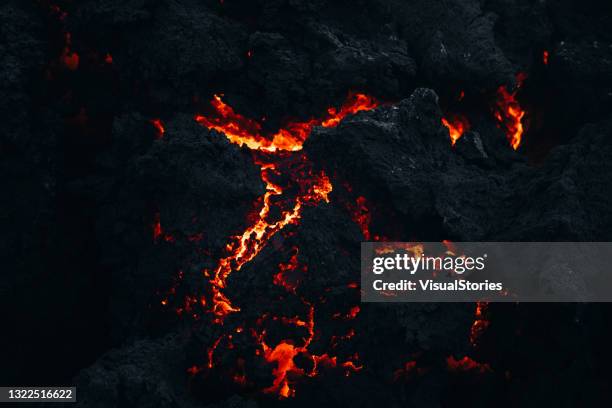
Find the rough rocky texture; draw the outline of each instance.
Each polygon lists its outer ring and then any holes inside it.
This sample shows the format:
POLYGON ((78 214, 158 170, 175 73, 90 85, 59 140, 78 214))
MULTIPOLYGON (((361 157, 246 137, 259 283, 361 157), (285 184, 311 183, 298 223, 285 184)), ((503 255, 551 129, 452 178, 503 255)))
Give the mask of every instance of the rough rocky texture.
POLYGON ((96 217, 96 233, 100 240, 103 260, 102 267, 113 276, 115 294, 111 301, 112 319, 120 339, 141 329, 137 322, 156 290, 170 286, 170 281, 182 266, 181 261, 199 248, 206 248, 216 251, 222 250, 227 237, 246 227, 244 214, 248 212, 256 198, 263 195, 264 189, 260 176, 247 151, 229 143, 226 138, 215 132, 210 132, 195 123, 191 116, 179 115, 165 123, 165 132, 161 139, 153 140, 156 132, 152 124, 138 114, 117 118, 113 127, 114 147, 100 155, 97 160, 97 177, 88 180, 78 188, 94 193, 99 211, 96 217), (162 234, 156 241, 152 238, 156 213, 162 234))
MULTIPOLYGON (((362 305, 357 319, 349 322, 332 317, 359 303, 359 291, 347 285, 357 281, 359 242, 365 238, 347 208, 359 195, 368 199, 371 233, 398 240, 609 240, 612 224, 611 191, 612 89, 610 4, 595 1, 461 0, 444 1, 352 0, 196 1, 106 0, 57 3, 65 17, 46 2, 8 1, 0 7, 0 117, 1 178, 3 182, 0 292, 9 330, 1 379, 3 384, 78 384, 80 406, 225 407, 349 405, 356 406, 461 406, 590 405, 609 396, 609 308, 603 305, 491 305, 487 313, 490 324, 476 347, 469 343, 475 305, 362 305), (303 148, 310 161, 332 178, 331 202, 304 206, 301 222, 275 235, 257 257, 229 278, 227 291, 241 309, 222 326, 211 324, 209 314, 191 319, 159 305, 173 291, 174 300, 205 290, 204 270, 214 269, 232 235, 242 233, 265 190, 251 152, 229 143, 223 135, 195 124, 194 113, 207 114, 212 94, 220 94, 238 112, 262 122, 265 130, 274 131, 289 119, 318 117, 352 90, 367 92, 385 102, 381 108, 345 119, 337 128, 316 128, 303 148), (281 400, 260 391, 271 384, 273 366, 255 358, 248 326, 269 311, 290 318, 306 312, 305 303, 271 282, 282 264, 295 254, 307 268, 298 294, 311 301, 316 298, 315 335, 310 353, 325 354, 332 339, 354 328, 356 335, 332 349, 342 359, 358 353, 365 369, 348 377, 335 368, 298 380, 295 399, 281 400), (498 86, 507 85, 512 93, 519 70, 529 75, 518 93, 528 129, 518 153, 512 150, 490 111, 498 86), (244 324, 246 328, 216 354, 219 367, 190 377, 187 368, 205 365, 207 350, 221 333, 244 324), (441 119, 450 112, 468 116, 472 127, 452 148, 441 119), (491 371, 450 372, 445 359, 467 356, 489 365, 491 371), (78 69, 65 68, 60 59, 67 32, 71 34, 70 48, 80 56, 78 69), (236 360, 245 356, 251 384, 241 387, 231 380, 236 360), (161 119, 166 131, 160 139, 152 120, 161 119), (543 50, 549 51, 548 66, 543 63, 543 50), (417 361, 411 372, 404 364, 417 361)), ((291 337, 299 345, 307 333, 269 324, 269 341, 291 337)))
POLYGON ((460 140, 456 152, 447 142, 447 129, 440 124, 441 113, 438 107, 436 94, 431 90, 417 89, 411 98, 393 107, 359 115, 342 123, 338 128, 317 130, 307 142, 305 150, 325 168, 332 169, 360 188, 361 193, 378 202, 384 202, 409 225, 417 225, 424 220, 434 222, 417 231, 433 231, 435 239, 447 237, 460 241, 495 240, 550 241, 558 239, 583 241, 588 239, 609 240, 612 205, 603 198, 610 187, 610 163, 603 158, 610 154, 610 143, 607 137, 611 131, 609 121, 588 125, 568 144, 553 150, 545 163, 536 168, 528 166, 517 156, 510 167, 492 169, 484 160, 495 157, 497 151, 478 146, 481 162, 470 162, 473 156, 465 156, 469 150, 461 150, 470 140, 460 140))

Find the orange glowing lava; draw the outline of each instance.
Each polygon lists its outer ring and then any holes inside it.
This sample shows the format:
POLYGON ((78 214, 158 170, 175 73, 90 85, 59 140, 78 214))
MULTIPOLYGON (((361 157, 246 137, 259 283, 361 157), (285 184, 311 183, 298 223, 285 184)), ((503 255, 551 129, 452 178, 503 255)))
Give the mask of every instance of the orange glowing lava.
POLYGON ((276 169, 276 165, 261 163, 261 176, 266 185, 266 192, 263 198, 263 204, 255 223, 249 227, 239 236, 227 246, 228 255, 220 260, 213 273, 212 286, 212 294, 214 306, 213 311, 219 323, 229 313, 241 310, 233 306, 228 298, 221 292, 226 286, 227 279, 233 271, 239 271, 243 266, 257 256, 272 236, 290 224, 296 224, 301 216, 302 207, 306 204, 315 204, 321 201, 328 201, 328 195, 332 190, 332 186, 327 176, 323 173, 312 176, 311 182, 302 193, 296 199, 292 208, 287 211, 283 211, 280 220, 270 221, 268 217, 272 204, 272 197, 283 195, 282 189, 271 181, 272 174, 276 169))
POLYGON ((355 200, 355 204, 348 203, 348 209, 352 220, 359 226, 364 237, 367 242, 371 240, 370 226, 371 222, 371 214, 369 210, 367 201, 365 197, 360 196, 355 200))
POLYGON ((294 252, 288 263, 279 263, 279 272, 273 276, 273 283, 278 286, 284 287, 287 291, 295 294, 303 274, 307 272, 307 265, 301 265, 298 260, 298 248, 294 246, 293 250, 294 252))
POLYGON ((154 216, 153 231, 153 240, 157 242, 162 235, 163 234, 161 225, 160 220, 160 215, 158 211, 154 216))
POLYGON ((72 71, 77 70, 79 66, 79 62, 80 58, 79 55, 71 50, 72 42, 71 34, 67 32, 65 34, 65 45, 61 55, 60 59, 63 65, 68 69, 72 71))
POLYGON ((409 379, 412 375, 412 374, 418 370, 417 366, 417 362, 413 360, 410 360, 405 363, 403 367, 398 369, 394 371, 393 376, 393 381, 396 382, 404 379, 409 379))
POLYGON ((256 121, 247 118, 235 112, 230 106, 223 102, 220 95, 215 95, 211 103, 215 114, 211 116, 196 115, 195 120, 209 129, 213 129, 225 134, 228 139, 233 143, 246 146, 251 149, 271 152, 282 151, 300 151, 304 142, 315 126, 335 127, 347 116, 361 111, 375 109, 379 104, 375 99, 367 95, 359 93, 351 93, 340 109, 329 108, 326 115, 322 118, 303 121, 290 122, 280 129, 274 135, 264 135, 261 124, 256 121))
POLYGON ((464 117, 460 115, 453 115, 448 118, 442 118, 441 121, 444 126, 448 128, 451 141, 451 144, 454 146, 459 139, 470 127, 468 120, 464 117))
MULTIPOLYGON (((257 200, 259 210, 248 218, 249 225, 241 234, 234 236, 226 246, 226 255, 217 261, 216 267, 212 270, 204 270, 202 274, 210 280, 209 300, 202 298, 202 305, 210 308, 214 323, 222 324, 229 314, 240 311, 224 292, 227 288, 228 278, 257 256, 274 235, 288 226, 298 224, 304 207, 328 201, 333 186, 325 172, 315 170, 304 153, 297 154, 282 153, 299 151, 312 130, 315 126, 334 127, 346 116, 365 110, 373 109, 379 105, 374 99, 363 94, 350 94, 346 101, 339 109, 329 108, 323 118, 291 122, 272 135, 264 134, 260 123, 237 113, 217 95, 212 101, 213 113, 209 116, 197 115, 194 120, 209 129, 221 132, 231 142, 252 149, 255 162, 260 168, 261 179, 265 185, 265 194, 257 200), (282 184, 279 178, 289 185, 282 184)), ((274 379, 272 384, 262 391, 284 398, 293 396, 295 392, 293 380, 300 377, 316 375, 318 367, 326 366, 337 367, 337 357, 331 357, 326 353, 319 355, 311 354, 308 349, 315 337, 314 324, 315 309, 313 304, 302 298, 303 303, 308 306, 308 316, 304 319, 297 317, 273 317, 274 321, 279 321, 286 325, 307 330, 308 335, 299 342, 287 339, 281 341, 275 346, 268 345, 265 338, 265 329, 254 336, 260 348, 255 353, 274 366, 272 372, 274 379), (295 358, 299 354, 312 361, 312 368, 307 370, 296 365, 295 358)), ((293 274, 297 272, 306 273, 307 267, 298 262, 298 248, 295 247, 289 262, 279 264, 279 272, 273 276, 273 282, 296 295, 300 277, 293 274)), ((349 360, 339 364, 347 376, 351 372, 359 371, 362 367, 349 360)), ((213 354, 219 345, 221 337, 208 349, 208 367, 213 368, 213 354)), ((354 319, 360 311, 359 306, 354 306, 342 319, 354 319)), ((241 384, 247 380, 242 371, 238 376, 241 384)), ((257 320, 259 324, 268 317, 267 312, 257 320)), ((351 328, 346 338, 352 337, 355 331, 351 328)))
MULTIPOLYGON (((304 301, 304 303, 309 308, 307 320, 291 319, 296 326, 307 328, 308 335, 303 341, 303 346, 294 345, 292 341, 286 340, 282 341, 274 347, 271 347, 266 344, 263 333, 259 338, 259 342, 262 346, 264 359, 268 362, 276 365, 272 372, 274 377, 273 384, 269 387, 263 390, 264 393, 276 394, 281 398, 287 398, 295 395, 295 389, 292 383, 292 379, 296 379, 304 376, 313 377, 317 375, 320 368, 325 367, 331 368, 340 367, 345 370, 346 377, 352 372, 360 371, 363 367, 350 360, 338 364, 338 358, 325 353, 318 355, 310 353, 308 349, 315 337, 314 320, 315 309, 312 305, 304 301), (294 358, 301 354, 312 362, 312 368, 308 371, 296 365, 294 358)), ((358 359, 358 354, 352 357, 358 359)))
POLYGON ((507 138, 512 148, 516 151, 521 143, 524 130, 524 126, 522 122, 525 112, 520 105, 516 98, 517 93, 520 88, 525 77, 524 73, 517 76, 518 82, 517 89, 510 93, 503 85, 498 88, 497 93, 497 97, 493 111, 495 117, 501 126, 505 129, 507 138))

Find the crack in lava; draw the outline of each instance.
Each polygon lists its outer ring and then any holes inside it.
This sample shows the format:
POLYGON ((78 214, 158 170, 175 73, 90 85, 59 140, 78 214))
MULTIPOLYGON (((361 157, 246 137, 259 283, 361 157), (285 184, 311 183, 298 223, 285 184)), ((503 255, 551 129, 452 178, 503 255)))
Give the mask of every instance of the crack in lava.
MULTIPOLYGON (((219 260, 211 279, 212 311, 215 316, 215 322, 219 323, 230 313, 240 311, 222 291, 226 286, 228 278, 233 271, 238 271, 247 263, 256 257, 272 236, 290 224, 297 224, 304 205, 315 205, 322 201, 329 202, 328 195, 332 190, 331 182, 324 172, 316 173, 310 168, 305 178, 298 173, 289 169, 288 174, 300 187, 300 191, 291 209, 283 211, 280 219, 273 222, 268 220, 273 197, 283 195, 283 188, 271 180, 275 172, 282 172, 280 160, 286 157, 283 151, 295 152, 301 150, 304 142, 315 126, 335 127, 347 116, 361 111, 374 109, 380 104, 372 97, 358 93, 350 93, 347 99, 340 109, 330 107, 323 118, 291 122, 270 137, 262 134, 262 126, 256 121, 245 117, 237 113, 228 105, 222 101, 221 96, 215 95, 211 103, 215 114, 211 116, 195 115, 195 121, 209 129, 221 132, 233 143, 261 153, 261 158, 254 154, 255 163, 260 166, 262 180, 266 186, 262 207, 255 222, 226 246, 229 255, 219 260)), ((211 277, 210 271, 204 271, 206 277, 211 277)), ((308 162, 307 156, 303 155, 303 161, 308 162)))
MULTIPOLYGON (((298 225, 304 207, 329 201, 329 195, 333 188, 329 178, 323 171, 315 171, 305 153, 297 153, 315 126, 335 127, 347 116, 361 111, 375 109, 379 104, 375 99, 364 94, 350 93, 344 104, 338 109, 331 107, 322 118, 291 122, 271 136, 263 134, 261 124, 238 114, 216 94, 211 103, 214 113, 210 116, 196 115, 195 120, 201 125, 224 134, 231 143, 247 147, 252 151, 255 164, 259 166, 265 189, 261 207, 252 224, 241 234, 234 237, 226 247, 227 255, 219 260, 213 271, 203 270, 210 283, 210 307, 214 323, 221 324, 229 314, 240 311, 239 307, 235 306, 224 292, 229 276, 256 257, 274 235, 289 225, 298 225), (297 186, 297 193, 294 198, 286 198, 286 188, 273 180, 278 175, 289 179, 291 184, 297 186), (272 207, 281 211, 276 220, 270 220, 272 207)), ((300 347, 291 340, 280 340, 276 346, 267 345, 265 328, 259 332, 253 330, 253 336, 261 348, 265 361, 275 365, 272 371, 274 378, 272 385, 263 389, 264 393, 277 394, 281 399, 296 395, 289 379, 303 376, 314 377, 319 366, 338 367, 337 357, 331 357, 326 353, 319 355, 311 354, 308 349, 315 336, 314 327, 315 308, 313 304, 300 297, 303 304, 308 307, 308 319, 292 318, 283 322, 307 329, 308 335, 300 347), (299 355, 307 357, 313 363, 310 370, 299 367, 294 360, 299 355)), ((299 268, 296 247, 295 254, 287 265, 279 265, 281 271, 274 276, 274 283, 281 286, 294 295, 299 282, 287 282, 282 272, 299 268)), ((339 364, 348 376, 350 372, 360 371, 362 367, 349 360, 339 364)), ((208 351, 208 368, 213 368, 213 354, 222 338, 223 334, 208 351)), ((353 308, 349 315, 351 319, 356 317, 359 309, 353 308)), ((245 381, 245 376, 239 375, 240 381, 245 381)), ((308 269, 304 264, 302 270, 308 269)))

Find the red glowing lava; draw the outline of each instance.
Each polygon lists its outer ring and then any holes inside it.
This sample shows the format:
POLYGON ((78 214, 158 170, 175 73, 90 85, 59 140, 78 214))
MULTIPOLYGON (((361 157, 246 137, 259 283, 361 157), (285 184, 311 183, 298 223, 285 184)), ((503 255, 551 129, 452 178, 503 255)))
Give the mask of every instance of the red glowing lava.
MULTIPOLYGON (((210 281, 209 302, 203 302, 212 314, 214 323, 222 324, 225 318, 231 313, 240 311, 224 292, 227 288, 228 278, 257 256, 274 235, 289 225, 298 225, 304 207, 328 202, 332 187, 330 180, 324 172, 315 170, 305 154, 288 154, 302 149, 303 144, 315 126, 336 127, 344 117, 361 111, 373 109, 379 105, 373 98, 363 94, 352 93, 339 109, 329 108, 323 118, 291 122, 272 135, 264 134, 260 123, 237 113, 217 95, 212 101, 213 113, 209 116, 198 115, 194 118, 199 124, 223 133, 229 141, 253 150, 255 163, 260 167, 261 178, 265 185, 265 194, 257 201, 259 210, 249 218, 249 226, 240 234, 234 236, 226 246, 226 255, 218 260, 215 269, 202 271, 210 281), (287 180, 288 187, 274 180, 287 180)), ((347 376, 351 372, 359 371, 362 367, 354 363, 357 356, 338 365, 337 358, 325 353, 318 355, 310 353, 309 348, 315 337, 314 327, 315 305, 304 299, 300 299, 308 308, 307 318, 271 318, 288 326, 307 330, 307 337, 298 345, 295 340, 286 339, 273 346, 267 344, 265 328, 259 332, 253 330, 254 336, 260 348, 255 352, 273 366, 273 383, 262 391, 278 395, 281 399, 295 395, 294 379, 306 376, 315 376, 319 367, 341 367, 347 376), (297 365, 294 359, 299 355, 311 360, 312 368, 308 370, 297 365)), ((273 277, 273 283, 283 287, 290 293, 296 294, 301 277, 307 270, 307 266, 298 262, 299 248, 294 247, 289 262, 279 264, 279 270, 273 277)), ((213 354, 221 342, 220 337, 208 350, 208 367, 213 368, 213 354)), ((360 311, 359 307, 353 307, 344 315, 338 315, 344 319, 354 319, 360 311)), ((247 381, 243 369, 238 375, 241 384, 247 381)), ((258 319, 258 325, 269 317, 268 313, 258 319)), ((354 328, 342 339, 354 336, 354 328)))
POLYGON ((160 215, 158 211, 154 216, 153 231, 153 240, 157 242, 162 235, 163 234, 161 225, 160 220, 160 215))
POLYGON ((261 250, 266 245, 270 238, 289 224, 296 224, 301 216, 301 212, 304 205, 314 205, 321 201, 329 202, 328 195, 333 189, 328 177, 324 173, 312 174, 310 179, 302 185, 304 189, 296 198, 292 208, 282 212, 281 219, 272 221, 268 219, 272 205, 273 197, 280 196, 283 192, 282 188, 271 181, 272 175, 276 168, 274 164, 260 163, 262 180, 266 183, 266 192, 263 198, 263 205, 260 210, 256 222, 245 230, 240 236, 227 245, 228 255, 218 261, 217 266, 213 272, 211 281, 212 285, 211 289, 214 307, 213 312, 217 317, 216 321, 220 322, 229 313, 239 311, 222 292, 226 285, 227 279, 233 271, 239 271, 243 265, 251 261, 261 250))
MULTIPOLYGON (((261 169, 261 177, 266 186, 266 192, 263 197, 261 209, 251 226, 227 245, 228 255, 218 261, 217 267, 212 271, 211 288, 211 295, 213 303, 213 312, 218 323, 230 313, 239 311, 222 291, 226 286, 227 279, 233 271, 239 271, 243 265, 251 261, 274 235, 288 225, 298 223, 304 205, 315 205, 322 201, 328 202, 328 194, 333 190, 329 179, 325 173, 308 170, 307 177, 301 176, 299 172, 289 170, 289 177, 299 185, 300 191, 290 208, 282 209, 280 219, 270 220, 269 216, 274 199, 283 195, 283 188, 273 181, 274 175, 283 170, 279 168, 274 156, 267 156, 256 161, 261 169)), ((291 122, 270 137, 264 136, 260 123, 236 113, 231 107, 222 101, 220 96, 215 96, 211 103, 215 113, 208 117, 197 115, 194 119, 201 125, 221 132, 233 143, 246 146, 253 150, 267 152, 296 151, 301 149, 303 143, 315 126, 333 127, 338 125, 341 119, 351 114, 377 107, 378 103, 371 97, 361 94, 351 93, 340 109, 329 108, 323 119, 314 119, 304 122, 291 122)), ((205 275, 209 275, 209 271, 205 271, 205 275)))
MULTIPOLYGON (((274 347, 269 346, 265 339, 265 332, 258 336, 258 341, 262 348, 264 358, 267 362, 275 365, 272 372, 274 377, 273 384, 263 390, 264 393, 275 394, 282 398, 287 398, 295 395, 294 380, 307 376, 312 377, 316 376, 321 368, 334 368, 338 367, 343 369, 345 376, 349 376, 351 372, 358 372, 364 368, 350 359, 338 364, 338 357, 331 356, 327 353, 313 354, 308 350, 315 337, 314 306, 303 300, 304 304, 308 307, 308 313, 306 321, 298 318, 286 319, 298 327, 306 328, 308 334, 300 347, 290 340, 283 340, 274 347), (310 370, 297 366, 295 359, 298 355, 302 356, 307 360, 311 361, 312 366, 310 370)), ((356 353, 352 358, 356 361, 359 357, 356 353)))
POLYGON ((156 139, 162 139, 165 133, 165 128, 163 124, 160 119, 154 119, 150 121, 153 126, 155 127, 156 131, 156 139))
POLYGON ((404 365, 404 366, 398 369, 393 372, 393 382, 397 382, 401 380, 406 380, 412 377, 413 373, 418 372, 417 362, 413 360, 408 360, 404 365))
POLYGON ((512 148, 516 151, 521 143, 524 130, 524 126, 522 122, 525 112, 519 103, 516 98, 517 93, 526 77, 525 73, 517 75, 517 88, 510 94, 505 86, 500 86, 497 91, 497 97, 493 111, 495 117, 499 123, 499 125, 505 129, 507 138, 512 148))
POLYGON ((326 115, 322 118, 303 121, 290 122, 271 136, 263 134, 261 125, 256 121, 247 118, 237 113, 228 105, 222 101, 221 96, 216 95, 211 102, 215 114, 211 116, 196 115, 196 121, 207 128, 216 130, 222 133, 233 143, 246 146, 251 149, 271 152, 282 151, 297 151, 302 149, 303 143, 315 126, 335 127, 347 116, 361 111, 375 109, 379 104, 374 98, 360 93, 351 93, 340 109, 329 108, 326 115))
POLYGON ((348 209, 352 219, 360 228, 364 237, 366 241, 370 241, 371 237, 370 229, 371 219, 371 215, 368 207, 366 197, 360 196, 355 200, 355 204, 348 203, 348 209))
POLYGON ((441 121, 444 126, 448 128, 451 141, 451 144, 454 146, 459 139, 470 127, 468 120, 464 116, 458 115, 452 115, 447 118, 442 118, 441 121))
POLYGON ((485 312, 488 306, 488 302, 477 302, 476 307, 475 314, 475 318, 472 324, 470 331, 470 342, 473 346, 477 345, 480 338, 490 323, 485 317, 485 312))
POLYGON ((65 34, 65 43, 64 48, 60 57, 62 64, 69 70, 73 71, 77 70, 79 66, 79 62, 80 58, 79 55, 71 50, 72 42, 71 34, 67 31, 65 34))
POLYGON ((484 363, 480 363, 475 361, 467 356, 464 357, 458 360, 453 356, 449 356, 446 361, 448 370, 452 372, 474 372, 482 374, 488 372, 492 372, 491 368, 488 364, 484 363))

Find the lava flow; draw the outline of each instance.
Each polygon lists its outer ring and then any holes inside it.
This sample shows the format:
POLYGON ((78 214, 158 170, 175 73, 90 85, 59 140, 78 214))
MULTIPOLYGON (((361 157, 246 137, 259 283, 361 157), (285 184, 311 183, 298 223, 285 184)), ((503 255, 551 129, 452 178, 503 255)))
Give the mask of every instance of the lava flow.
POLYGON ((459 115, 453 115, 446 118, 441 119, 443 125, 448 128, 451 141, 451 144, 454 146, 459 139, 470 127, 468 120, 464 117, 459 115))
MULTIPOLYGON (((214 323, 221 324, 230 313, 241 311, 239 307, 234 305, 225 293, 229 276, 255 258, 274 235, 289 225, 298 225, 304 207, 328 201, 332 186, 328 177, 323 171, 316 171, 304 153, 290 153, 301 150, 304 142, 315 126, 335 127, 347 116, 361 111, 374 109, 380 104, 373 98, 363 94, 351 93, 340 109, 330 108, 322 118, 291 122, 273 134, 267 135, 263 133, 261 124, 237 113, 216 94, 211 103, 214 112, 210 116, 196 115, 195 120, 209 129, 223 133, 230 142, 247 147, 253 151, 254 162, 260 167, 261 178, 265 185, 265 193, 257 202, 261 202, 259 210, 243 233, 232 238, 226 247, 226 255, 218 260, 215 269, 202 271, 210 281, 209 302, 203 301, 212 314, 214 323), (288 185, 275 181, 284 179, 288 185)), ((266 329, 253 330, 253 336, 258 344, 258 352, 273 368, 274 382, 263 392, 276 394, 280 397, 289 397, 295 394, 290 378, 316 375, 318 366, 343 367, 346 375, 362 368, 354 363, 358 356, 353 356, 341 364, 327 353, 319 355, 311 354, 308 349, 315 336, 314 327, 315 307, 313 302, 300 298, 308 308, 307 318, 280 318, 282 322, 307 330, 308 334, 300 347, 291 339, 282 340, 275 346, 269 345, 265 339, 266 329), (304 356, 312 362, 312 367, 308 369, 298 367, 293 359, 299 355, 304 356)), ((293 273, 303 274, 307 272, 307 266, 298 263, 299 248, 293 247, 293 254, 288 262, 279 264, 279 272, 273 276, 273 283, 286 289, 288 293, 296 295, 301 278, 293 273)), ((214 366, 213 353, 220 343, 218 339, 208 351, 208 369, 214 366)), ((359 312, 359 308, 352 308, 347 315, 346 319, 354 319, 359 312)), ((238 377, 241 384, 247 380, 242 372, 238 377)), ((347 339, 353 336, 355 330, 351 329, 348 335, 342 337, 347 339)), ((270 316, 266 314, 258 319, 258 324, 270 316)), ((274 315, 273 320, 280 320, 274 315)))
MULTIPOLYGON (((303 205, 313 205, 323 201, 328 201, 328 195, 333 188, 326 174, 322 172, 317 173, 308 168, 306 178, 299 176, 299 172, 289 172, 289 176, 301 188, 290 209, 281 210, 281 218, 272 222, 269 218, 273 198, 283 195, 283 188, 272 181, 274 174, 280 172, 279 163, 284 157, 279 151, 296 151, 300 149, 314 126, 334 127, 338 125, 342 119, 351 114, 377 107, 379 103, 367 95, 351 93, 340 109, 329 108, 325 117, 301 122, 291 122, 270 137, 263 135, 261 124, 238 114, 217 95, 211 102, 215 114, 208 117, 198 115, 194 118, 199 124, 223 133, 233 143, 246 146, 253 150, 267 153, 255 158, 256 164, 260 165, 262 181, 266 184, 266 191, 263 197, 263 204, 254 223, 227 245, 228 255, 220 260, 211 275, 209 271, 204 271, 206 276, 211 276, 211 294, 215 321, 220 324, 223 318, 230 313, 239 311, 222 291, 226 286, 227 279, 232 272, 240 270, 242 266, 252 260, 275 234, 289 224, 296 224, 301 216, 303 205)), ((308 162, 307 158, 303 155, 303 162, 308 162)))
POLYGON ((271 136, 262 133, 262 127, 260 123, 236 113, 231 107, 222 101, 221 96, 215 95, 211 103, 215 114, 211 117, 200 115, 195 116, 196 121, 207 128, 216 130, 222 133, 233 143, 240 145, 244 145, 253 150, 273 152, 280 151, 300 151, 304 142, 315 126, 335 127, 347 116, 361 111, 375 109, 379 104, 375 99, 367 95, 359 93, 351 93, 340 109, 328 108, 327 115, 322 118, 303 121, 290 122, 271 136))
POLYGON ((497 97, 493 111, 495 117, 501 126, 505 129, 508 141, 514 150, 517 150, 521 143, 524 130, 522 122, 525 112, 519 103, 516 99, 517 92, 521 87, 526 75, 520 73, 517 77, 517 89, 510 93, 504 85, 500 86, 497 91, 497 97))

